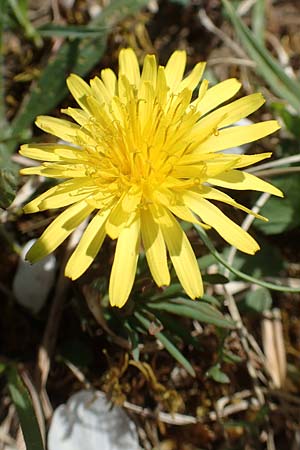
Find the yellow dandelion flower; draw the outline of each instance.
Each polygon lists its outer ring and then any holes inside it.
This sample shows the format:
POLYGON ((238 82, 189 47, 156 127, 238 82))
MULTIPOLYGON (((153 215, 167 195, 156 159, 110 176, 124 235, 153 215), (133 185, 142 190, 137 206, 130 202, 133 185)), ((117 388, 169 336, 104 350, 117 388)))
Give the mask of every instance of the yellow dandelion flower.
POLYGON ((34 174, 67 180, 53 187, 26 205, 24 211, 30 213, 55 208, 66 208, 47 228, 28 253, 28 259, 33 263, 55 250, 87 217, 92 216, 79 243, 66 265, 65 274, 74 280, 81 276, 93 262, 106 236, 117 240, 109 287, 110 305, 122 307, 129 297, 134 281, 140 247, 143 247, 152 276, 158 286, 170 285, 170 277, 167 254, 186 293, 193 299, 202 296, 203 290, 200 271, 190 243, 177 219, 214 228, 228 243, 249 254, 253 254, 260 248, 255 240, 221 211, 212 201, 220 201, 249 213, 249 210, 215 187, 243 190, 257 190, 280 196, 281 192, 270 184, 240 169, 269 157, 270 153, 251 155, 226 154, 219 151, 254 141, 278 130, 279 124, 273 120, 245 126, 231 126, 256 110, 265 102, 261 94, 252 94, 220 107, 240 90, 240 83, 235 79, 229 79, 209 88, 207 80, 202 81, 194 101, 192 96, 201 79, 205 66, 202 62, 196 65, 185 79, 186 52, 174 51, 165 67, 157 65, 155 55, 146 55, 141 72, 133 49, 124 49, 120 51, 118 78, 111 69, 101 70, 101 77, 96 77, 88 84, 73 73, 66 82, 79 107, 62 110, 75 122, 46 116, 37 117, 37 127, 71 144, 28 144, 21 147, 20 153, 27 157, 43 161, 42 165, 21 170, 21 174, 34 174))

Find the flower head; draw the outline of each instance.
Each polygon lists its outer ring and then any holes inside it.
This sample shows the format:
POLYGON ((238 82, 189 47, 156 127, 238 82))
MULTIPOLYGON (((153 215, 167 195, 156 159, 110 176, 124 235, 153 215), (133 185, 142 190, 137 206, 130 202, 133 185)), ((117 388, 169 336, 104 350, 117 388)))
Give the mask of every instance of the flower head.
POLYGON ((75 122, 46 116, 38 117, 36 123, 41 129, 71 144, 22 145, 20 153, 33 159, 45 161, 42 165, 21 170, 23 174, 34 174, 66 180, 48 190, 25 206, 25 212, 30 213, 55 208, 65 208, 44 232, 28 253, 28 259, 34 262, 53 251, 87 218, 91 217, 79 243, 66 265, 65 274, 74 280, 80 277, 94 260, 106 236, 117 240, 109 287, 111 305, 122 307, 128 298, 133 285, 140 247, 143 247, 151 273, 158 286, 169 285, 170 279, 167 252, 185 292, 192 298, 202 297, 203 289, 199 268, 191 246, 177 219, 213 227, 228 243, 249 254, 253 254, 260 248, 253 238, 224 214, 212 201, 220 201, 247 212, 252 212, 215 187, 242 190, 257 190, 281 196, 281 192, 270 184, 240 169, 269 157, 270 153, 250 155, 225 154, 219 151, 254 141, 276 131, 279 127, 277 122, 272 120, 246 126, 230 126, 259 108, 265 102, 261 94, 252 94, 220 107, 240 90, 240 83, 235 79, 229 79, 209 88, 207 80, 202 81, 194 101, 192 96, 201 79, 206 64, 198 63, 188 76, 183 79, 186 63, 186 52, 174 51, 165 67, 158 66, 154 55, 146 55, 141 73, 135 52, 131 49, 124 49, 120 52, 118 78, 111 69, 101 70, 101 77, 96 77, 88 84, 75 74, 71 75, 66 82, 79 107, 62 110, 75 122))

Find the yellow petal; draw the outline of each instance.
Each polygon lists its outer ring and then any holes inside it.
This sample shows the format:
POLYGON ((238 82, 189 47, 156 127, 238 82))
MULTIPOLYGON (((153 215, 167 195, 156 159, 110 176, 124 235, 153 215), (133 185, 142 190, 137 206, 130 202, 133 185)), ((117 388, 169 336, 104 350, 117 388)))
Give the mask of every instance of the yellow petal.
POLYGON ((138 61, 135 52, 130 48, 120 50, 119 59, 119 77, 124 76, 128 79, 129 83, 134 85, 138 87, 140 80, 140 71, 138 61))
POLYGON ((75 74, 71 74, 68 78, 67 80, 67 84, 68 88, 78 104, 83 108, 83 109, 88 110, 86 102, 86 97, 92 95, 92 92, 90 87, 82 78, 75 74))
POLYGON ((209 178, 217 176, 220 173, 222 173, 236 166, 237 165, 240 158, 239 155, 235 155, 235 158, 225 155, 223 157, 215 160, 211 160, 207 161, 206 172, 206 177, 209 178))
POLYGON ((106 235, 105 228, 105 222, 109 213, 109 210, 104 212, 99 212, 90 222, 82 236, 80 241, 75 250, 69 259, 65 269, 65 275, 73 280, 78 278, 86 271, 93 261, 101 247, 106 235))
POLYGON ((26 213, 34 213, 40 211, 40 205, 43 200, 55 193, 58 188, 58 186, 55 186, 53 187, 42 194, 35 198, 30 202, 23 207, 23 211, 26 213))
MULTIPOLYGON (((249 166, 261 161, 272 156, 272 152, 265 152, 267 153, 263 153, 251 155, 239 155, 239 160, 235 163, 234 168, 240 168, 249 166)), ((232 157, 236 156, 237 155, 232 155, 232 157)))
POLYGON ((201 276, 197 261, 192 248, 185 234, 175 218, 166 210, 161 208, 160 215, 158 219, 169 253, 173 265, 179 280, 185 291, 192 299, 203 296, 203 288, 201 276))
POLYGON ((157 64, 155 55, 146 55, 144 60, 142 72, 141 77, 141 81, 148 81, 153 86, 154 90, 156 86, 157 72, 157 64))
POLYGON ((129 218, 131 214, 131 212, 125 209, 123 205, 123 201, 126 194, 124 194, 120 199, 113 209, 106 223, 106 232, 112 239, 116 239, 120 234, 122 230, 126 225, 129 218))
POLYGON ((97 193, 99 188, 94 185, 93 181, 86 178, 80 179, 69 180, 66 182, 59 185, 57 190, 53 194, 42 200, 38 206, 40 211, 49 209, 65 207, 74 203, 84 200, 93 195, 97 193))
POLYGON ((259 248, 257 242, 245 231, 226 216, 214 205, 202 198, 197 194, 189 192, 184 195, 186 204, 206 223, 216 230, 227 242, 242 251, 253 255, 259 248))
POLYGON ((232 78, 219 83, 207 90, 202 100, 198 105, 197 108, 201 113, 203 115, 211 111, 221 104, 233 97, 239 90, 242 84, 236 79, 232 78))
POLYGON ((141 231, 143 244, 149 268, 156 283, 159 287, 169 285, 170 281, 170 276, 167 261, 166 247, 161 230, 155 221, 151 212, 151 209, 141 209, 141 231))
POLYGON ((140 236, 140 219, 138 214, 132 221, 130 226, 123 229, 118 238, 110 279, 109 288, 109 297, 111 305, 121 308, 126 303, 132 288, 135 276, 139 252, 140 236))
POLYGON ((65 141, 73 142, 80 128, 78 125, 73 123, 66 120, 61 119, 49 116, 38 116, 35 122, 37 126, 41 129, 46 132, 54 135, 65 141))
POLYGON ((184 74, 186 63, 186 52, 177 50, 173 53, 169 59, 165 67, 165 74, 167 85, 170 89, 170 90, 174 92, 181 81, 184 74))
POLYGON ((181 81, 176 90, 176 92, 179 92, 186 88, 192 91, 194 90, 199 83, 202 77, 206 64, 205 62, 200 62, 193 68, 190 74, 181 81))
POLYGON ((86 166, 82 164, 62 164, 48 163, 44 163, 44 165, 21 169, 19 173, 26 175, 39 175, 51 178, 73 178, 77 177, 81 178, 85 177, 86 173, 86 166))
POLYGON ((79 125, 83 126, 87 124, 89 122, 90 118, 90 114, 83 110, 78 108, 73 108, 69 107, 65 109, 61 109, 61 112, 73 118, 79 125))
POLYGON ((203 186, 201 190, 201 196, 207 199, 219 201, 230 205, 244 211, 245 212, 254 216, 259 219, 267 222, 269 220, 264 217, 258 214, 257 214, 248 208, 240 204, 233 199, 228 195, 216 189, 205 186, 203 186))
POLYGON ((69 205, 76 202, 80 201, 87 197, 96 188, 90 180, 85 178, 83 179, 79 179, 69 180, 51 188, 27 204, 23 209, 25 213, 31 213, 48 209, 54 208, 58 208, 69 205))
MULTIPOLYGON (((79 153, 82 150, 77 150, 71 146, 59 144, 23 144, 18 152, 22 155, 32 159, 46 161, 51 161, 56 162, 61 160, 60 151, 71 152, 69 158, 74 159, 78 158, 79 153)), ((84 155, 83 151, 81 154, 84 155)))
POLYGON ((41 236, 30 249, 26 256, 26 259, 33 263, 37 262, 40 259, 54 251, 92 212, 93 208, 83 201, 71 206, 62 213, 48 226, 41 236))
POLYGON ((279 189, 267 182, 249 173, 243 171, 233 170, 229 170, 229 171, 214 178, 210 178, 206 181, 215 185, 231 189, 242 190, 253 190, 257 191, 266 192, 283 198, 283 193, 279 189))
POLYGON ((117 78, 114 72, 110 69, 103 69, 101 72, 101 77, 106 88, 111 98, 116 95, 117 82, 117 78))
MULTIPOLYGON (((219 112, 223 112, 225 117, 219 125, 220 128, 228 126, 248 116, 255 111, 266 102, 264 98, 261 93, 255 93, 250 95, 243 97, 225 106, 218 109, 219 112)), ((214 115, 214 112, 210 113, 214 115)))
POLYGON ((175 215, 181 219, 187 222, 200 224, 199 221, 187 207, 183 205, 175 205, 173 206, 169 205, 169 210, 175 215))
POLYGON ((166 76, 164 67, 160 66, 159 65, 157 75, 156 94, 157 100, 162 108, 164 108, 166 103, 168 91, 169 91, 169 88, 167 84, 166 76))
MULTIPOLYGON (((235 126, 227 128, 209 136, 206 140, 200 143, 197 147, 196 151, 207 153, 211 151, 214 152, 231 148, 255 141, 268 135, 278 130, 280 126, 276 120, 267 121, 245 126, 235 126)), ((201 133, 199 137, 201 138, 201 133)))
POLYGON ((93 96, 100 104, 105 103, 109 104, 113 96, 112 94, 107 88, 104 83, 99 77, 94 77, 90 82, 92 92, 93 96))

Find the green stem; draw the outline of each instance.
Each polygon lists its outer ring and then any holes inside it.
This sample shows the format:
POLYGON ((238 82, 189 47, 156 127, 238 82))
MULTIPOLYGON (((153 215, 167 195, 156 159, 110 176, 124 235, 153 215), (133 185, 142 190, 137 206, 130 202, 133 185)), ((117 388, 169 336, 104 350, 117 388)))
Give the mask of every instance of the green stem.
POLYGON ((266 288, 276 291, 294 293, 300 293, 300 288, 292 288, 288 286, 283 286, 260 280, 256 278, 242 272, 229 265, 225 259, 221 256, 215 248, 211 241, 208 237, 205 231, 199 226, 194 224, 194 228, 196 229, 204 243, 208 249, 216 259, 218 261, 226 268, 232 273, 244 280, 266 288))

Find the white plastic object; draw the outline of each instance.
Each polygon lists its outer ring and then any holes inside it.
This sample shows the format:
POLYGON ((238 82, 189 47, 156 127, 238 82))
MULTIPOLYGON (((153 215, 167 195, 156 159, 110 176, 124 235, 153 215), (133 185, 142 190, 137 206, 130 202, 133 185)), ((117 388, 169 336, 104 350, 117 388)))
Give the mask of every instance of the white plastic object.
POLYGON ((70 397, 66 404, 62 404, 55 410, 50 427, 48 435, 48 450, 140 450, 136 428, 134 422, 130 420, 122 408, 110 404, 103 393, 90 390, 81 390, 70 397))
POLYGON ((16 299, 19 303, 33 312, 36 313, 42 308, 54 283, 56 264, 56 259, 53 254, 49 255, 33 265, 24 259, 27 253, 34 243, 36 239, 32 239, 26 243, 21 252, 19 261, 13 283, 13 292, 16 299))

